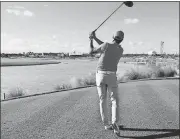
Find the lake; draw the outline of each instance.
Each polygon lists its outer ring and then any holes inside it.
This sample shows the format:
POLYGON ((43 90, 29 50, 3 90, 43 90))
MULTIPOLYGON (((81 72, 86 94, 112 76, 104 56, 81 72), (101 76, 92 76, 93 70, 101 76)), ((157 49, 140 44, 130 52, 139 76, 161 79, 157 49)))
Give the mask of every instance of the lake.
MULTIPOLYGON (((44 92, 53 91, 56 85, 59 85, 63 83, 68 83, 71 78, 74 77, 82 77, 86 76, 90 73, 95 73, 96 69, 97 60, 59 60, 62 62, 58 64, 41 65, 29 66, 19 66, 1 67, 1 94, 5 93, 7 94, 11 89, 19 87, 25 90, 26 94, 35 94, 44 92)), ((121 61, 118 66, 118 74, 123 75, 125 71, 131 67, 133 66, 129 64, 125 64, 121 61)), ((1 95, 1 100, 3 97, 3 95, 1 95)))

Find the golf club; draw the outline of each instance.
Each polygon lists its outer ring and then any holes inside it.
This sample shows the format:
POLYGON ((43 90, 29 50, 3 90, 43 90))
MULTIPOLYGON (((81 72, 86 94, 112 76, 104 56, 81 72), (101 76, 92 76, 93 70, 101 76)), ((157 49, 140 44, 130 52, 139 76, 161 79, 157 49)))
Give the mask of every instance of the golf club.
POLYGON ((126 1, 124 2, 119 6, 116 8, 116 10, 105 19, 94 31, 95 32, 109 19, 124 3, 127 7, 132 7, 133 6, 133 2, 131 1, 126 1))

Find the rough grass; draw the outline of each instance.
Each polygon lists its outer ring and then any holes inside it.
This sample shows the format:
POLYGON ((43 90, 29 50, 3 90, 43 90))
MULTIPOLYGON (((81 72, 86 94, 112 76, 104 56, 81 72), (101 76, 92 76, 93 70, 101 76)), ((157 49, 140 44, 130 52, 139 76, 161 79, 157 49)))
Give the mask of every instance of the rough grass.
POLYGON ((156 74, 156 77, 175 77, 173 76, 177 75, 177 71, 175 67, 169 66, 162 66, 164 67, 160 67, 156 72, 155 70, 156 74))
POLYGON ((156 66, 152 67, 144 66, 140 67, 142 66, 138 66, 136 67, 135 67, 126 72, 124 76, 128 79, 131 80, 143 79, 147 78, 151 78, 166 77, 175 77, 173 76, 177 75, 177 71, 175 67, 171 66, 156 66))
POLYGON ((63 90, 66 89, 71 89, 72 88, 70 84, 66 84, 64 83, 60 85, 56 85, 54 89, 57 91, 63 90))
POLYGON ((95 85, 96 83, 95 77, 95 73, 89 73, 89 75, 81 78, 74 77, 70 79, 69 83, 65 83, 67 84, 63 83, 62 85, 57 85, 55 86, 55 90, 59 91, 61 90, 73 88, 84 87, 92 85, 95 85))
POLYGON ((22 88, 19 87, 15 88, 10 89, 8 93, 5 97, 5 99, 9 98, 7 99, 12 98, 23 96, 26 94, 24 90, 22 88))
MULTIPOLYGON (((117 75, 117 78, 118 82, 123 82, 128 80, 132 80, 143 79, 150 78, 167 77, 175 77, 173 76, 177 75, 177 71, 175 67, 169 66, 157 66, 153 67, 143 66, 135 66, 129 70, 126 72, 125 72, 124 76, 117 75)), ((87 76, 82 78, 77 78, 75 77, 71 78, 69 83, 60 85, 56 85, 55 90, 61 91, 60 90, 72 88, 85 87, 91 85, 96 85, 96 80, 95 73, 91 73, 87 76)))
POLYGON ((125 72, 124 77, 125 78, 129 80, 133 80, 142 79, 149 78, 153 76, 153 70, 151 68, 143 66, 136 66, 134 67, 129 70, 125 72))
MULTIPOLYGON (((167 77, 175 77, 173 76, 177 75, 177 67, 171 66, 157 66, 153 67, 143 66, 134 66, 134 67, 127 71, 125 73, 123 76, 117 75, 117 79, 119 83, 120 82, 131 80, 143 79, 150 78, 167 77)), ((90 74, 86 76, 81 78, 74 77, 70 79, 69 83, 64 83, 60 85, 56 85, 54 88, 55 91, 59 91, 69 89, 81 87, 84 87, 92 85, 96 85, 96 78, 95 73, 88 73, 90 74)), ((8 98, 12 98, 22 96, 26 94, 24 90, 21 88, 18 87, 16 88, 11 89, 6 97, 6 99, 8 98)))

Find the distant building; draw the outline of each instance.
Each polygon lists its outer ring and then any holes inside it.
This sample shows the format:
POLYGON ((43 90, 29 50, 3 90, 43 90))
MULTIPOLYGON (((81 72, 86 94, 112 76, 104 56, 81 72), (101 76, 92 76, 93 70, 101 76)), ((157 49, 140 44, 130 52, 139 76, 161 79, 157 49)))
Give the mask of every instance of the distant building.
POLYGON ((25 55, 28 57, 34 57, 35 56, 33 52, 27 52, 25 55))
POLYGON ((34 53, 35 57, 44 57, 43 53, 35 53, 35 55, 34 53))
POLYGON ((79 54, 70 54, 69 57, 81 57, 83 55, 79 54))
POLYGON ((72 52, 68 54, 70 55, 68 56, 73 57, 81 57, 82 55, 82 54, 75 51, 72 52))
POLYGON ((150 51, 149 50, 148 55, 153 56, 151 55, 156 55, 158 53, 155 51, 150 51))
POLYGON ((65 54, 63 53, 58 53, 57 56, 63 58, 65 57, 65 54))

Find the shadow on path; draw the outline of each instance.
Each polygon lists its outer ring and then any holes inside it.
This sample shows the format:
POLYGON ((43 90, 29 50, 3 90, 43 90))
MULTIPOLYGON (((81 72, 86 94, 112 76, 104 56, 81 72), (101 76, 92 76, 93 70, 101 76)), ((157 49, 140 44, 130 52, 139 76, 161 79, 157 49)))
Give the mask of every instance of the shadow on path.
POLYGON ((123 131, 141 131, 148 132, 146 131, 150 132, 148 131, 153 132, 168 132, 166 133, 156 134, 144 136, 124 136, 118 135, 119 137, 126 138, 140 139, 144 138, 142 139, 152 139, 161 138, 170 137, 179 136, 180 138, 180 129, 155 129, 139 128, 124 128, 123 126, 119 126, 120 130, 123 131))

